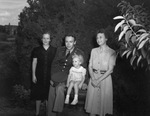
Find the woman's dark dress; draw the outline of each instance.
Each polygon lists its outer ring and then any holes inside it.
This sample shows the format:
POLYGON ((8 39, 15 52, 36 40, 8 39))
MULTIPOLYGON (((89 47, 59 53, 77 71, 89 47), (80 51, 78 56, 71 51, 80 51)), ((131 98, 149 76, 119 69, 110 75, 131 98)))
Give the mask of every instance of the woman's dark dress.
POLYGON ((46 50, 45 50, 43 46, 35 48, 34 49, 32 53, 32 58, 37 58, 37 64, 35 73, 37 80, 36 84, 33 84, 32 88, 31 89, 31 99, 38 100, 46 100, 48 99, 48 95, 50 83, 51 73, 51 64, 54 58, 56 52, 56 48, 55 48, 51 46, 46 50))

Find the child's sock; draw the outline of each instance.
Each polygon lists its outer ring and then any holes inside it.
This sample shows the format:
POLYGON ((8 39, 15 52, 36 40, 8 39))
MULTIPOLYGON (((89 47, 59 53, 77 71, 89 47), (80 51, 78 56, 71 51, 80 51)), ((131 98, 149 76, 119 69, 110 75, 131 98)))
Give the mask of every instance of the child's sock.
POLYGON ((78 94, 75 94, 74 99, 78 100, 78 94))
POLYGON ((69 99, 70 95, 66 95, 65 104, 69 104, 69 99))

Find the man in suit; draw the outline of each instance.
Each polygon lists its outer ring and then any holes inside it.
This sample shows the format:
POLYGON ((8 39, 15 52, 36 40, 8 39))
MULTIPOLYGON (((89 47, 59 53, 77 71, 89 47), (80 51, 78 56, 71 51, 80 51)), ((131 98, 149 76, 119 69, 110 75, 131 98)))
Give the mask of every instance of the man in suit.
MULTIPOLYGON (((63 111, 64 103, 64 99, 65 83, 67 81, 67 77, 69 73, 69 71, 72 65, 72 56, 75 54, 82 54, 84 57, 84 55, 83 51, 79 49, 75 46, 76 44, 76 38, 71 35, 67 35, 65 38, 65 46, 61 47, 57 49, 56 55, 52 64, 52 68, 51 72, 52 76, 50 83, 51 83, 49 92, 48 105, 47 103, 48 116, 56 116, 57 113, 63 111), (56 83, 58 84, 55 84, 56 83)), ((84 66, 85 68, 85 64, 84 62, 84 66)))

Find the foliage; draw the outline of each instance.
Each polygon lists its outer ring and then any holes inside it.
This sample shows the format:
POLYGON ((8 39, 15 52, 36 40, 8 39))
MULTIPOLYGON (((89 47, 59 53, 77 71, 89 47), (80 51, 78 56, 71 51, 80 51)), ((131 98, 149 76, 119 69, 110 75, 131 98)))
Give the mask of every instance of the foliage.
POLYGON ((141 61, 141 65, 149 65, 150 63, 150 30, 149 32, 150 23, 149 16, 145 9, 140 5, 131 6, 129 2, 123 1, 117 5, 120 7, 122 15, 123 16, 118 16, 114 17, 114 20, 121 20, 115 27, 115 33, 120 27, 121 31, 119 35, 118 40, 119 42, 120 40, 121 46, 122 44, 121 51, 122 56, 126 55, 126 58, 130 57, 130 64, 134 66, 135 66, 134 60, 136 63, 137 67, 141 61), (145 62, 146 60, 146 64, 145 62))
POLYGON ((14 85, 13 88, 14 99, 17 105, 22 106, 23 106, 27 105, 30 100, 30 89, 28 90, 25 89, 24 86, 20 85, 14 85))
POLYGON ((7 34, 6 33, 0 32, 0 41, 6 41, 7 39, 7 34))

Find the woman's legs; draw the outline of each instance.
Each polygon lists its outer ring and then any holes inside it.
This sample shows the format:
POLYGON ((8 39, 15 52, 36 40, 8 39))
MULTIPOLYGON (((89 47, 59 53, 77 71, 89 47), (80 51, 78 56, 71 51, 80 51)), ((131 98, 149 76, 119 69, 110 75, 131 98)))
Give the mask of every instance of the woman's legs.
POLYGON ((36 115, 39 115, 40 108, 41 102, 41 100, 36 100, 36 115))
POLYGON ((67 96, 66 94, 65 104, 68 104, 69 103, 69 99, 71 91, 74 85, 74 83, 75 82, 71 81, 67 90, 67 96))

